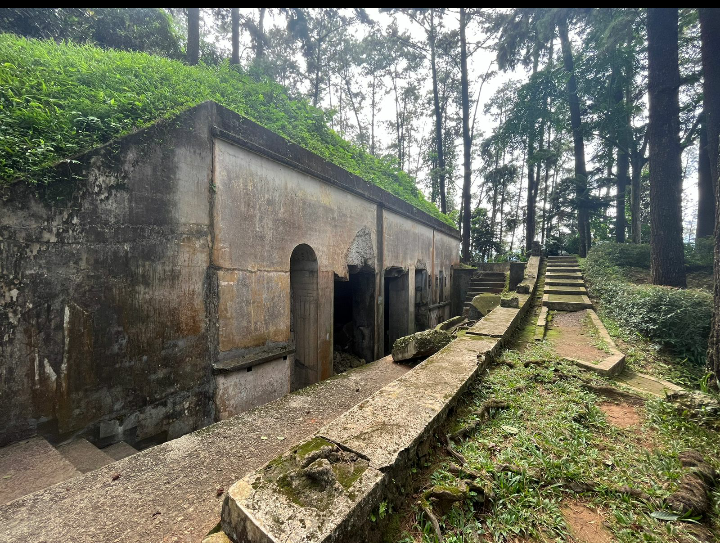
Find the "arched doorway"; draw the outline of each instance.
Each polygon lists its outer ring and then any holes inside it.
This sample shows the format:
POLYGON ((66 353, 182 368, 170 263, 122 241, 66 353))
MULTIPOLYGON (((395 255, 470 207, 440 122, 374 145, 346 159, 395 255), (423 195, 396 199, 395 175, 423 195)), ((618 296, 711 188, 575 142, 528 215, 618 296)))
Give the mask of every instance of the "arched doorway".
POLYGON ((291 390, 296 390, 317 382, 320 376, 318 354, 318 264, 314 250, 306 244, 300 244, 293 251, 290 262, 291 314, 291 336, 295 344, 294 366, 292 370, 291 390))

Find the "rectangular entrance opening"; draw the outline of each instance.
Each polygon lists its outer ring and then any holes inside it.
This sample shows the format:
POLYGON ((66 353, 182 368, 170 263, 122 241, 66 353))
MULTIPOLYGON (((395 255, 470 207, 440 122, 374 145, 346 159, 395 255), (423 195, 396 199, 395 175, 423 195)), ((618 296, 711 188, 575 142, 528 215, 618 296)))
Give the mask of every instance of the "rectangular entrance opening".
POLYGON ((354 367, 370 362, 374 359, 375 297, 375 277, 374 273, 365 272, 349 273, 349 280, 343 280, 336 275, 334 285, 334 343, 333 364, 335 373, 340 373, 354 367))
POLYGON ((385 283, 384 294, 384 354, 387 355, 391 353, 394 342, 399 338, 408 335, 409 299, 409 288, 408 273, 401 269, 391 268, 385 271, 384 285, 385 283))

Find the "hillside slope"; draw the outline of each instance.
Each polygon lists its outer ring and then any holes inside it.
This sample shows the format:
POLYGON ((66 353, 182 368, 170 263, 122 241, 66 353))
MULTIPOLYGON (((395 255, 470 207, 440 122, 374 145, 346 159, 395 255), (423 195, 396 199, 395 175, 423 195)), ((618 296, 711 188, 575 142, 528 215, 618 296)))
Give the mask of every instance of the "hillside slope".
POLYGON ((24 39, 8 34, 0 35, 0 186, 20 179, 34 183, 50 182, 44 174, 45 167, 144 126, 160 118, 172 116, 185 109, 207 100, 213 100, 310 150, 451 225, 456 226, 421 194, 411 176, 396 167, 392 161, 374 157, 357 146, 344 140, 328 127, 327 114, 304 100, 292 100, 283 87, 271 81, 255 79, 241 69, 225 64, 217 66, 187 66, 179 62, 145 54, 102 49, 95 47, 24 39))

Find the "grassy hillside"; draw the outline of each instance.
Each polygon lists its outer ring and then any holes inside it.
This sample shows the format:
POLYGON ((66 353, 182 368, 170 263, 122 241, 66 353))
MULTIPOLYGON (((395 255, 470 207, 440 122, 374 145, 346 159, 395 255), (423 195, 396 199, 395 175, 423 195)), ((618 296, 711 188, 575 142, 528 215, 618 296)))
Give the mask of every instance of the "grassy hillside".
POLYGON ((326 114, 303 100, 292 100, 282 86, 267 80, 259 81, 236 67, 225 64, 218 66, 186 66, 179 62, 144 54, 101 49, 94 47, 24 39, 8 34, 0 35, 0 186, 21 179, 33 183, 48 182, 43 170, 51 163, 71 156, 207 100, 213 100, 263 125, 451 225, 452 221, 427 200, 416 187, 413 178, 397 168, 393 162, 377 158, 341 138, 328 127, 326 114))

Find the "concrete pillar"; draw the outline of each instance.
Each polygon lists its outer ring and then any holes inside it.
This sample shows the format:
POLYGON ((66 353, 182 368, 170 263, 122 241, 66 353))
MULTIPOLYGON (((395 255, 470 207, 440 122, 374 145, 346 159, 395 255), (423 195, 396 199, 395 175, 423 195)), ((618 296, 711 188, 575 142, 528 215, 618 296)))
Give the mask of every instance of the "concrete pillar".
POLYGON ((331 269, 330 271, 320 271, 318 275, 318 356, 319 378, 321 380, 327 379, 333 375, 333 340, 334 296, 334 273, 331 269))

